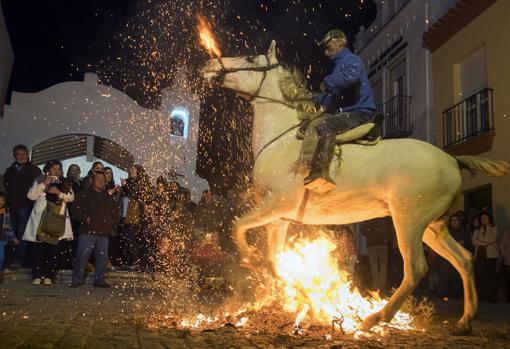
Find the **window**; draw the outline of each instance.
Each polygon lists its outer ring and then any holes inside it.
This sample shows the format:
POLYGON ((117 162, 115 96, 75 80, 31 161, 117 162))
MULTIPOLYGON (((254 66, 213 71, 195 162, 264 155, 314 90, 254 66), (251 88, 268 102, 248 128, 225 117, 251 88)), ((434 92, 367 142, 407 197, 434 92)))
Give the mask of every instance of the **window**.
POLYGON ((397 63, 390 68, 388 78, 389 76, 389 91, 391 91, 391 95, 390 98, 400 95, 407 95, 407 88, 406 79, 407 81, 406 72, 406 60, 402 59, 397 63))
MULTIPOLYGON (((443 111, 443 132, 444 148, 449 148, 487 134, 494 129, 492 93, 492 89, 488 88, 487 79, 486 50, 485 46, 481 46, 458 63, 453 66, 454 72, 454 85, 455 97, 457 104, 443 111)), ((476 153, 483 152, 478 149, 489 149, 492 145, 492 141, 481 148, 477 148, 476 153)))
POLYGON ((407 94, 407 70, 406 59, 402 55, 394 60, 396 62, 389 67, 387 75, 388 78, 386 83, 387 89, 387 100, 384 107, 386 117, 384 127, 384 134, 387 139, 392 135, 395 137, 402 137, 406 134, 411 135, 410 118, 410 98, 407 94))
POLYGON ((406 75, 404 74, 400 76, 395 80, 393 82, 393 92, 394 96, 398 96, 399 95, 401 96, 406 95, 406 75))
POLYGON ((460 64, 459 70, 460 74, 460 99, 462 100, 469 96, 477 93, 481 90, 487 87, 486 56, 485 45, 472 53, 465 59, 460 64))
POLYGON ((170 132, 172 136, 182 137, 187 138, 188 134, 189 120, 189 114, 186 108, 182 107, 176 107, 171 114, 171 128, 170 132))
POLYGON ((172 135, 179 136, 184 136, 184 121, 179 117, 172 117, 171 122, 171 131, 172 135))

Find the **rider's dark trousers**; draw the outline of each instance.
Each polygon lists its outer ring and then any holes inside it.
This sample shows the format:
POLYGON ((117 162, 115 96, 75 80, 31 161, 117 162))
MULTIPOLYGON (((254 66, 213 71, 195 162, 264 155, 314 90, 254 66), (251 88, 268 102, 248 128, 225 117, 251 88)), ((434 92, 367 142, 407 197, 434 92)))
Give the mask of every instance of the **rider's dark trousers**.
POLYGON ((324 114, 312 120, 306 130, 301 149, 301 159, 306 162, 312 159, 320 138, 325 137, 334 137, 339 134, 347 131, 362 124, 366 123, 366 116, 356 113, 348 112, 334 115, 324 114))

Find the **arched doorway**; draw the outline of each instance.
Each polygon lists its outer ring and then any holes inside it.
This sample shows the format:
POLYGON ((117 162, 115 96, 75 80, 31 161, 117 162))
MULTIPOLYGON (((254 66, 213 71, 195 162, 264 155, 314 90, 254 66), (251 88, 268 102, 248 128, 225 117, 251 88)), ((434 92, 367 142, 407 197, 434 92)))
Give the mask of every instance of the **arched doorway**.
MULTIPOLYGON (((115 169, 119 169, 124 178, 124 173, 129 171, 134 162, 134 156, 122 146, 108 139, 92 135, 82 134, 67 134, 48 139, 37 144, 32 147, 31 152, 32 162, 37 165, 42 165, 48 161, 53 159, 57 159, 61 161, 72 159, 82 165, 82 175, 89 169, 84 167, 83 164, 90 163, 94 161, 101 160, 114 167, 114 172, 119 173, 115 169)), ((68 166, 64 165, 64 169, 68 166)))

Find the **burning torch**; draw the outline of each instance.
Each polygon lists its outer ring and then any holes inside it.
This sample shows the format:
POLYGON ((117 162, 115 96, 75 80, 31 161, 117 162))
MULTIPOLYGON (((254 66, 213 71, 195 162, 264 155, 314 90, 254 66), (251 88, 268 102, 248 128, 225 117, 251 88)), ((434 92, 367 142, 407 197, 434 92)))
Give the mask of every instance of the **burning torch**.
POLYGON ((218 42, 215 36, 212 31, 212 26, 202 15, 198 14, 197 17, 198 22, 197 26, 197 30, 199 35, 200 40, 200 44, 205 48, 212 59, 217 58, 222 68, 225 69, 223 62, 221 57, 222 55, 218 42))
POLYGON ((200 40, 200 44, 207 50, 211 58, 217 58, 221 61, 221 51, 218 43, 216 38, 211 29, 211 24, 200 14, 196 16, 198 21, 197 28, 200 40))

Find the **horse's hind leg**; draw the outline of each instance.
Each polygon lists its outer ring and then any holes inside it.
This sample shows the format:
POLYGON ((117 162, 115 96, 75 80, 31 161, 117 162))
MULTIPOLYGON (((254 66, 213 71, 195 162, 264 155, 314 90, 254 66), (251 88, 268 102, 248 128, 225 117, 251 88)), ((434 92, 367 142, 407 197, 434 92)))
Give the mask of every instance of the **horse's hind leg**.
POLYGON ((425 227, 420 224, 414 223, 409 219, 400 219, 394 216, 393 219, 397 235, 398 243, 403 258, 404 268, 404 276, 401 284, 389 300, 382 310, 367 317, 361 324, 361 329, 366 331, 380 322, 390 322, 393 317, 400 308, 406 299, 413 291, 426 273, 428 268, 424 254, 422 238, 425 227))
POLYGON ((477 310, 477 303, 478 303, 474 276, 473 263, 473 258, 470 252, 465 249, 456 241, 450 235, 444 221, 438 220, 430 225, 425 232, 423 241, 439 254, 450 262, 457 270, 460 274, 463 282, 464 294, 464 312, 462 317, 458 322, 454 332, 456 334, 469 334, 471 331, 470 321, 474 318, 477 310))

